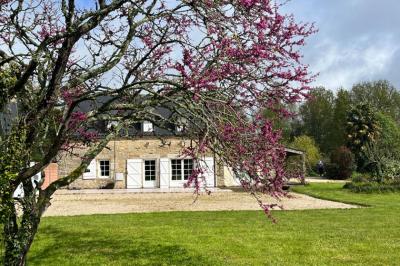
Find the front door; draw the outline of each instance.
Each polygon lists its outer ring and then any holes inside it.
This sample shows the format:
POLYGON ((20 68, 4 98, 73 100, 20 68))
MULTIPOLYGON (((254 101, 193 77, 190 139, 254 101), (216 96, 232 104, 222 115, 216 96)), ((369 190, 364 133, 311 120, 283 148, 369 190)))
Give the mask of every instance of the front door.
POLYGON ((156 160, 144 160, 143 168, 144 166, 143 173, 143 187, 146 188, 153 188, 158 187, 157 170, 156 164, 156 160))

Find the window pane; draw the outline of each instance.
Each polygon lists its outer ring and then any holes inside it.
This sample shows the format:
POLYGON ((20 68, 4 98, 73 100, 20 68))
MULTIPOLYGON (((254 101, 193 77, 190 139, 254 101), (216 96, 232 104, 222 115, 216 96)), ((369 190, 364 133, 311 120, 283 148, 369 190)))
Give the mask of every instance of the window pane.
POLYGON ((154 160, 146 160, 145 163, 145 181, 155 181, 156 179, 156 161, 154 160))
POLYGON ((185 159, 184 162, 184 180, 188 180, 189 176, 192 174, 193 168, 193 160, 191 159, 185 159))
POLYGON ((173 180, 182 180, 182 170, 181 166, 182 160, 178 160, 174 159, 175 160, 171 160, 172 179, 173 180))
POLYGON ((143 123, 143 132, 153 132, 153 124, 151 122, 145 121, 143 123))
POLYGON ((100 176, 103 177, 109 177, 110 175, 110 161, 106 160, 101 160, 100 162, 99 160, 100 168, 100 176))

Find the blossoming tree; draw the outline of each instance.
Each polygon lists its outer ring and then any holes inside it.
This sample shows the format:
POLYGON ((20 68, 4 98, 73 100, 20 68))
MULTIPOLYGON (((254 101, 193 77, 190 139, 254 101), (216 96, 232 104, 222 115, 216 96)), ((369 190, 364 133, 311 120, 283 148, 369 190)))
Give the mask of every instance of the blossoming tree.
MULTIPOLYGON (((273 129, 272 122, 260 114, 267 108, 283 119, 291 114, 281 106, 299 101, 307 94, 309 83, 312 79, 301 59, 300 49, 307 37, 315 31, 313 25, 297 23, 291 15, 282 15, 280 4, 269 0, 181 0, 177 1, 155 0, 109 0, 85 1, 88 5, 80 5, 73 0, 0 0, 0 65, 2 77, 0 112, 9 115, 10 125, 1 135, 0 142, 1 151, 0 174, 1 218, 4 225, 5 263, 11 265, 24 265, 27 253, 34 238, 42 215, 56 190, 76 180, 85 170, 90 162, 122 128, 131 126, 139 121, 148 120, 161 127, 184 119, 192 124, 186 135, 198 144, 182 150, 182 154, 200 161, 206 150, 212 150, 242 178, 242 185, 256 196, 255 191, 278 197, 283 195, 282 186, 286 178, 282 165, 285 156, 283 147, 279 144, 280 132, 273 129), (78 167, 43 190, 40 183, 33 184, 30 179, 62 154, 73 152, 78 145, 87 147, 78 167), (101 135, 93 130, 93 124, 100 121, 113 121, 113 126, 101 135), (21 182, 25 193, 23 199, 13 200, 13 192, 21 182), (165 118, 154 111, 160 107, 174 111, 175 117, 165 118), (83 113, 78 107, 84 102, 91 102, 92 109, 83 113), (21 206, 21 217, 17 219, 16 205, 21 206), (106 100, 99 104, 97 100, 102 97, 106 100)), ((203 169, 195 168, 187 184, 199 188, 203 169)), ((271 206, 260 202, 267 214, 271 206)))

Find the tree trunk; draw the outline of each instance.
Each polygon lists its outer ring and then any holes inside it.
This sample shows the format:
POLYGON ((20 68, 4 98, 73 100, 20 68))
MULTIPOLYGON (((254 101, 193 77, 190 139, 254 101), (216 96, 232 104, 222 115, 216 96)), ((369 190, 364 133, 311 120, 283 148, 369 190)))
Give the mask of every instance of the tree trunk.
POLYGON ((30 182, 24 183, 24 198, 18 200, 18 205, 22 207, 22 216, 18 218, 18 212, 16 208, 16 200, 12 199, 8 199, 7 213, 7 217, 4 222, 4 265, 17 266, 26 265, 26 258, 37 231, 40 220, 40 217, 42 212, 38 211, 35 193, 30 182))
POLYGON ((38 226, 38 219, 33 216, 28 214, 28 218, 24 213, 21 223, 20 227, 18 227, 16 216, 15 214, 9 218, 7 223, 4 224, 4 265, 21 266, 26 264, 26 260, 27 254, 30 248, 36 234, 38 226))

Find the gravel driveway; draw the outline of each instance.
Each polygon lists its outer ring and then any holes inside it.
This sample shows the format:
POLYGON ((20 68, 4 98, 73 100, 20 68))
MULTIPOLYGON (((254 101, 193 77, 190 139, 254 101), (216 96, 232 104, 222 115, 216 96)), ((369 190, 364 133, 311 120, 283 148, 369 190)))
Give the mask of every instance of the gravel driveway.
MULTIPOLYGON (((201 194, 194 203, 194 197, 192 193, 130 193, 118 194, 112 193, 108 194, 90 193, 56 193, 52 200, 52 204, 46 211, 44 216, 59 216, 120 213, 147 212, 174 211, 210 211, 233 210, 261 210, 254 198, 248 194, 243 192, 236 192, 224 191, 222 192, 213 192, 211 195, 201 194)), ((271 203, 276 203, 282 206, 284 210, 317 209, 340 208, 357 208, 357 206, 330 201, 317 199, 309 196, 290 192, 291 198, 284 198, 280 201, 265 197, 265 202, 271 203)))

